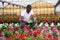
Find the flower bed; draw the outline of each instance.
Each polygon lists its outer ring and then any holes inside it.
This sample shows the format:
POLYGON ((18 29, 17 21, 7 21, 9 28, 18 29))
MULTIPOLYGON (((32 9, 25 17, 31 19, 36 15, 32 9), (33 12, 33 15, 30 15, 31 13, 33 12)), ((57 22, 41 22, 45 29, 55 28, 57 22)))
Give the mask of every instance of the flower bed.
POLYGON ((7 15, 8 14, 1 16, 0 20, 0 24, 1 23, 5 22, 3 23, 9 23, 14 22, 15 23, 19 21, 20 16, 16 15, 12 15, 14 14, 10 15, 9 14, 7 15))
MULTIPOLYGON (((60 16, 50 15, 36 15, 37 17, 37 19, 39 23, 40 24, 36 23, 36 25, 34 25, 31 29, 29 25, 29 24, 24 26, 24 28, 22 30, 21 27, 18 23, 15 22, 18 22, 20 17, 21 16, 15 15, 14 16, 12 15, 8 16, 10 15, 4 15, 6 16, 1 16, 0 21, 0 23, 3 23, 1 24, 0 25, 0 35, 2 35, 4 33, 5 38, 8 40, 58 40, 58 31, 59 29, 60 31, 60 16), (41 20, 42 23, 40 23, 41 20), (53 24, 57 23, 56 24, 56 25, 53 24), (7 23, 4 23, 5 22, 7 23), (53 23, 52 24, 52 22, 53 22, 53 23), (58 29, 58 30, 57 30, 57 29, 58 29)), ((28 23, 33 22, 34 19, 31 18, 28 23)))
POLYGON ((50 26, 47 22, 45 24, 43 23, 38 24, 32 27, 32 28, 31 30, 30 26, 25 25, 23 29, 21 29, 21 26, 17 23, 9 23, 11 24, 6 23, 0 24, 0 35, 1 35, 3 31, 5 35, 3 36, 5 36, 7 40, 58 40, 58 33, 57 35, 58 32, 57 27, 59 26, 60 28, 60 23, 56 24, 58 25, 54 25, 54 22, 53 24, 52 22, 50 26))
POLYGON ((50 25, 53 21, 55 25, 56 24, 59 22, 60 24, 60 16, 59 15, 55 15, 51 14, 52 15, 44 14, 35 14, 37 17, 37 19, 39 23, 42 22, 46 23, 47 21, 50 25))
MULTIPOLYGON (((56 23, 60 22, 60 15, 49 15, 45 14, 47 15, 39 14, 35 14, 36 18, 40 24, 40 22, 45 22, 43 23, 48 22, 50 24, 52 22, 56 23)), ((0 21, 0 23, 4 23, 2 22, 8 23, 15 22, 19 22, 20 15, 15 15, 11 14, 13 15, 7 15, 1 16, 0 21)))

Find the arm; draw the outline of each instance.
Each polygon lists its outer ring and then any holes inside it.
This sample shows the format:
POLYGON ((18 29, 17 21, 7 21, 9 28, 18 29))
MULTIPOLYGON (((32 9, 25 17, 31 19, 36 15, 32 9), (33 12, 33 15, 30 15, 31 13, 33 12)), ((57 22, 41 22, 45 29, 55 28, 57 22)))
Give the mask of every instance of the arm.
POLYGON ((21 16, 19 21, 23 22, 27 22, 28 21, 24 20, 25 10, 22 12, 21 11, 21 16))
POLYGON ((22 15, 20 21, 22 22, 26 22, 27 23, 26 19, 25 21, 23 16, 22 15))
POLYGON ((32 10, 32 15, 34 18, 34 20, 36 20, 36 16, 35 16, 33 11, 32 10))

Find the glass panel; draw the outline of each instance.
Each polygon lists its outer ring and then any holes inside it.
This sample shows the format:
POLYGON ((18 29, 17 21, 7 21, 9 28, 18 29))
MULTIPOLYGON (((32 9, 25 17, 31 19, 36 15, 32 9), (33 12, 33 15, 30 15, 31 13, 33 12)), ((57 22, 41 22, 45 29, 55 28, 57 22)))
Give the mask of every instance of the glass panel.
MULTIPOLYGON (((53 4, 56 3, 57 1, 52 1, 52 0, 1 0, 7 2, 7 3, 4 3, 4 11, 6 15, 7 12, 8 14, 18 14, 19 15, 25 8, 28 4, 31 4, 32 5, 32 9, 34 11, 34 13, 37 13, 37 14, 48 14, 49 13, 50 14, 50 13, 54 13, 54 5, 53 4), (40 1, 39 3, 38 1, 40 1), (13 6, 14 3, 14 6, 13 6), (43 1, 43 2, 42 1, 43 1), (9 3, 9 4, 8 4, 9 3), (52 3, 52 4, 51 3, 52 3)), ((0 2, 0 7, 3 6, 2 4, 2 2, 0 2)), ((3 13, 3 11, 1 13, 3 13)))

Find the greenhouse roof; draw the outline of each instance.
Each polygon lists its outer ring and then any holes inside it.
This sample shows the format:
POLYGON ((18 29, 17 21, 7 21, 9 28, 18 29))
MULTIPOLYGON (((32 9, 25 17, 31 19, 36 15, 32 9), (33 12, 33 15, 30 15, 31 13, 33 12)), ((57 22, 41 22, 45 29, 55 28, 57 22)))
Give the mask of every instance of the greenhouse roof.
POLYGON ((58 0, 1 0, 0 4, 0 8, 4 8, 7 4, 8 6, 8 3, 17 5, 26 7, 28 4, 31 4, 38 1, 46 2, 51 3, 54 5, 56 4, 58 0), (2 3, 2 2, 4 2, 4 7, 2 3))
POLYGON ((0 8, 2 8, 8 5, 7 2, 6 4, 5 2, 3 7, 2 2, 0 2, 0 8))

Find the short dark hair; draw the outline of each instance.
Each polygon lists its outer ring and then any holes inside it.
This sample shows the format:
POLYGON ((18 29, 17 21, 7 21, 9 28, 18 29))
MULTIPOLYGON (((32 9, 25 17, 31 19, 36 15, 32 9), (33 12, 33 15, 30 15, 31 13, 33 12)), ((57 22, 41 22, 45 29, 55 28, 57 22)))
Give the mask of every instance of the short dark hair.
POLYGON ((31 5, 27 5, 26 9, 27 8, 32 6, 31 5))

